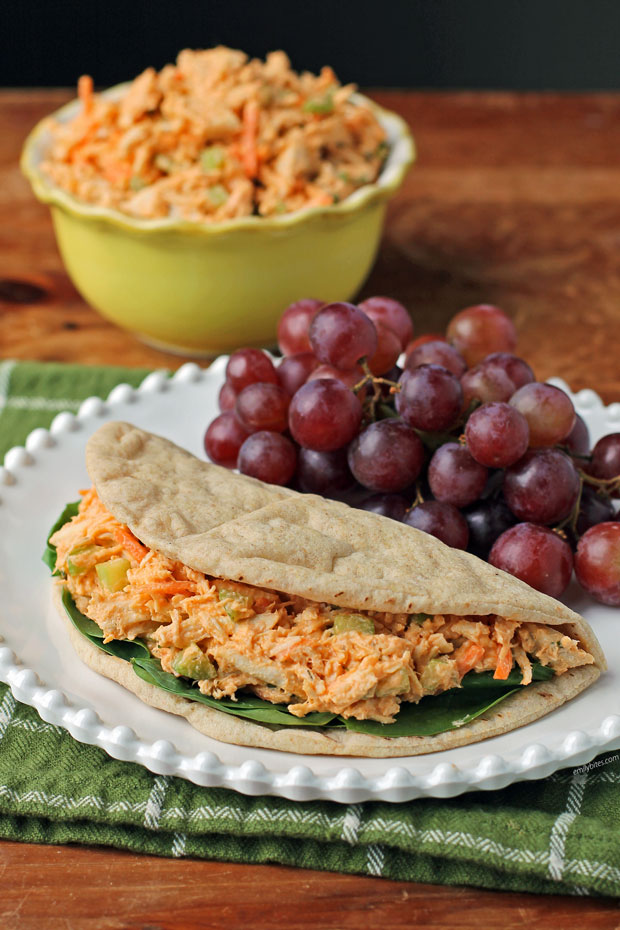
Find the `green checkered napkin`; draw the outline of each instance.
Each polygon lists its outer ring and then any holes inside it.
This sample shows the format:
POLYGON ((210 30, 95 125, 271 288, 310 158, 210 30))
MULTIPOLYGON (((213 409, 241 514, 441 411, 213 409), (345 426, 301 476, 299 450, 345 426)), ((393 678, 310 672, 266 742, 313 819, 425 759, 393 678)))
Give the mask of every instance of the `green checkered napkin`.
MULTIPOLYGON (((609 754, 581 769, 565 770, 541 781, 520 783, 500 791, 471 793, 449 800, 424 799, 397 805, 376 802, 346 806, 327 802, 295 803, 272 797, 249 798, 223 789, 204 789, 178 778, 153 775, 139 765, 115 761, 98 748, 80 744, 64 731, 41 720, 33 709, 17 703, 6 686, 0 685, 0 837, 34 842, 103 844, 144 853, 257 863, 269 862, 432 883, 471 885, 497 889, 587 895, 620 895, 620 754, 609 754)), ((138 385, 146 371, 4 361, 0 363, 0 456, 36 427, 47 426, 61 409, 75 410, 86 396, 104 395, 120 380, 138 385)))

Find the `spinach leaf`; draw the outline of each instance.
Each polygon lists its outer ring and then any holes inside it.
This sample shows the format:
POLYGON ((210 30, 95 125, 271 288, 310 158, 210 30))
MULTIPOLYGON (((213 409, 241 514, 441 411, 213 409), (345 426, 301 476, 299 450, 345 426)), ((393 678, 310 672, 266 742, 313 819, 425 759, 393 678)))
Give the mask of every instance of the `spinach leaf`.
MULTIPOLYGON (((463 677, 461 684, 464 689, 491 689, 495 690, 517 685, 521 687, 522 671, 518 668, 513 668, 507 678, 503 680, 493 678, 493 672, 489 671, 485 672, 470 672, 463 677)), ((532 681, 545 681, 554 678, 554 673, 552 669, 537 662, 532 662, 532 681)))
POLYGON ((384 724, 374 721, 349 718, 344 721, 347 730, 365 734, 392 738, 406 736, 430 736, 461 727, 492 708, 509 696, 517 692, 520 688, 511 688, 499 693, 497 688, 478 688, 472 689, 455 688, 438 695, 422 698, 418 704, 402 703, 394 724, 384 724))
POLYGON ((140 640, 128 641, 113 640, 108 643, 103 643, 103 631, 94 621, 86 617, 78 610, 70 593, 65 586, 62 595, 62 602, 66 612, 76 629, 94 645, 109 654, 128 661, 134 658, 151 656, 148 649, 140 640))
POLYGON ((48 566, 54 577, 62 574, 55 569, 57 552, 56 547, 50 544, 50 539, 52 535, 74 517, 78 512, 79 501, 67 504, 63 511, 49 532, 46 542, 46 547, 42 556, 42 560, 48 566))
POLYGON ((230 714, 277 726, 322 726, 332 721, 337 715, 330 713, 311 713, 302 718, 298 718, 288 712, 284 705, 277 705, 249 695, 241 695, 239 701, 234 702, 228 699, 216 699, 203 694, 186 679, 177 677, 163 670, 159 661, 153 657, 132 659, 133 670, 142 679, 171 693, 206 705, 230 714))
MULTIPOLYGON (((441 694, 424 698, 418 704, 402 703, 394 724, 382 724, 375 721, 364 721, 352 719, 344 720, 347 730, 373 735, 390 737, 409 736, 429 736, 461 727, 485 713, 509 696, 523 689, 520 683, 522 676, 520 669, 513 669, 506 680, 494 680, 492 672, 470 672, 462 679, 461 688, 455 688, 441 694)), ((532 664, 532 681, 547 681, 555 676, 551 669, 536 662, 532 664)))

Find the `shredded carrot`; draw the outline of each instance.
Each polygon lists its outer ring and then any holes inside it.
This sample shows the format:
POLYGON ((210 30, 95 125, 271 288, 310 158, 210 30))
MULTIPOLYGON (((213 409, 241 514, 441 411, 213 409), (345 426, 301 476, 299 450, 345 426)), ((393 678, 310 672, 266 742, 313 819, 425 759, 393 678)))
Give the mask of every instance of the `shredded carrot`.
POLYGON ((504 647, 500 650, 498 662, 494 674, 494 679, 505 680, 510 673, 513 663, 512 653, 509 647, 504 647))
POLYGON ((84 113, 89 115, 92 111, 93 105, 93 80, 91 76, 87 75, 82 75, 78 80, 77 90, 78 92, 78 96, 83 105, 84 113))
POLYGON ((115 530, 113 535, 116 541, 135 559, 140 563, 149 550, 149 549, 141 544, 134 535, 127 527, 122 526, 115 530))
POLYGON ((170 582, 150 582, 146 585, 137 585, 137 587, 143 587, 148 590, 148 593, 154 593, 166 596, 170 596, 178 594, 182 594, 189 596, 196 594, 188 582, 178 581, 170 582))
POLYGON ((455 658, 459 674, 464 675, 477 665, 480 660, 484 657, 484 648, 479 644, 471 642, 462 646, 458 651, 455 658))
POLYGON ((242 140, 241 138, 242 161, 246 175, 252 180, 258 175, 258 160, 257 141, 258 129, 259 107, 256 101, 248 101, 244 106, 242 119, 243 125, 242 140))
POLYGON ((101 171, 104 178, 114 184, 125 182, 132 176, 132 167, 125 163, 119 162, 112 162, 101 171))

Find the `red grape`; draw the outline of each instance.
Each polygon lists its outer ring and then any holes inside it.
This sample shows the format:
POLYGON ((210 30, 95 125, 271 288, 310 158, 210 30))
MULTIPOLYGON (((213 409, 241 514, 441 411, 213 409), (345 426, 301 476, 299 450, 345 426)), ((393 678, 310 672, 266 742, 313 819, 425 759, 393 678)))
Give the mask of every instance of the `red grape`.
POLYGON ((399 419, 386 419, 371 424, 354 439, 349 448, 348 456, 349 468, 358 482, 371 490, 386 492, 400 491, 417 479, 424 462, 424 448, 417 434, 399 419))
POLYGON ((483 403, 508 401, 515 391, 515 386, 506 373, 499 368, 485 368, 483 362, 465 372, 461 378, 464 399, 463 403, 466 410, 475 399, 483 403))
POLYGON ((569 544, 556 533, 547 528, 530 523, 520 523, 506 531, 496 540, 489 554, 489 562, 496 567, 522 580, 537 590, 556 598, 560 596, 566 588, 570 580, 573 567, 573 556, 569 544))
POLYGON ((345 370, 354 368, 361 358, 371 358, 377 349, 377 333, 374 325, 364 312, 353 305, 345 302, 337 302, 326 305, 316 314, 310 326, 310 342, 312 349, 319 360, 325 363, 345 370))
POLYGON ((381 323, 385 325, 395 333, 398 338, 402 351, 413 336, 413 323, 405 307, 396 300, 385 297, 371 297, 359 304, 359 308, 376 324, 381 323))
POLYGON ((281 316, 278 326, 277 335, 279 348, 285 356, 308 352, 311 350, 309 338, 309 328, 312 320, 320 308, 324 305, 323 301, 308 298, 299 300, 290 305, 281 316))
POLYGON ((374 324, 377 332, 377 348, 374 354, 368 360, 368 367, 375 376, 381 376, 393 368, 401 353, 401 348, 399 340, 396 334, 384 324, 378 322, 374 324))
POLYGON ((404 518, 403 522, 419 530, 434 536, 453 548, 466 549, 468 542, 469 530, 465 519, 458 509, 451 504, 437 501, 427 501, 417 505, 408 512, 404 518))
POLYGON ((586 591, 599 601, 612 606, 620 606, 620 522, 611 521, 597 524, 587 531, 579 541, 575 559, 575 567, 577 578, 586 591))
POLYGON ((402 418, 409 426, 426 431, 436 431, 448 429, 454 425, 461 410, 463 396, 461 387, 457 378, 445 368, 435 365, 425 365, 413 370, 406 370, 398 381, 401 389, 396 396, 396 407, 402 418))
POLYGON ((565 393, 555 386, 538 382, 533 382, 525 385, 516 391, 510 399, 510 404, 521 412, 527 420, 530 428, 530 448, 537 448, 555 445, 568 436, 574 425, 576 414, 571 400, 565 393))
POLYGON ((204 441, 205 452, 214 463, 230 468, 235 468, 240 447, 249 435, 237 419, 233 412, 224 412, 214 419, 210 424, 205 434, 204 441))
POLYGON ((530 366, 522 359, 508 352, 494 352, 484 358, 480 364, 486 368, 501 369, 510 379, 513 383, 516 390, 526 384, 535 381, 535 376, 530 366))
POLYGON ((250 384, 260 382, 277 384, 278 380, 276 370, 268 356, 261 350, 253 348, 244 348, 234 352, 230 357, 226 369, 226 378, 237 394, 250 384))
POLYGON ((231 410, 234 408, 236 401, 236 393, 229 382, 225 381, 220 390, 218 397, 218 405, 221 412, 226 412, 231 410))
MULTIPOLYGON (((611 479, 616 477, 620 478, 620 433, 612 433, 600 438, 592 450, 592 460, 587 470, 589 474, 598 479, 611 479)), ((612 496, 618 496, 617 490, 612 496)))
POLYGON ((499 308, 489 305, 477 305, 465 309, 456 314, 449 323, 447 330, 447 338, 464 357, 468 366, 475 365, 488 355, 495 352, 512 352, 516 346, 517 340, 516 330, 510 318, 499 308))
POLYGON ((362 501, 359 507, 364 510, 384 516, 398 521, 402 521, 409 507, 409 504, 406 498, 397 494, 384 493, 382 494, 374 494, 362 501))
POLYGON ((447 344, 447 339, 443 334, 437 333, 428 333, 422 335, 411 341, 407 344, 404 350, 405 356, 405 362, 407 361, 410 355, 416 348, 429 342, 441 341, 447 344))
POLYGON ((502 499, 495 499, 489 498, 474 503, 463 512, 469 528, 469 551, 481 558, 486 559, 495 540, 506 530, 515 524, 516 519, 502 499))
POLYGON ((362 416, 362 408, 359 400, 354 393, 336 379, 323 379, 310 381, 301 387, 292 398, 289 409, 289 427, 294 439, 301 445, 319 451, 330 451, 348 444, 358 432, 362 416))
MULTIPOLYGON (((364 371, 359 367, 348 371, 338 369, 328 365, 320 365, 308 376, 307 383, 317 380, 328 379, 333 379, 339 381, 347 387, 351 389, 364 378, 364 371)), ((366 391, 357 395, 362 399, 366 391)))
POLYGON ((581 496, 579 510, 579 514, 576 525, 577 534, 580 536, 593 526, 603 522, 613 521, 615 518, 615 510, 612 502, 609 497, 597 493, 595 489, 584 485, 581 496))
POLYGON ((313 353, 309 352, 304 352, 297 354, 288 356, 284 358, 278 367, 277 372, 280 384, 291 398, 297 390, 306 382, 311 373, 315 370, 319 363, 313 353))
POLYGON ((239 394, 236 401, 235 412, 238 419, 248 432, 266 431, 285 432, 289 420, 287 416, 290 399, 283 387, 273 384, 255 383, 247 386, 239 394))
POLYGON ((575 422, 573 427, 569 434, 562 440, 562 445, 566 446, 572 454, 579 456, 587 456, 590 451, 590 440, 589 431, 586 423, 580 415, 576 414, 575 422))
POLYGON ((295 471, 296 463, 296 452, 293 443, 281 434, 268 431, 259 431, 249 436, 243 443, 239 451, 237 465, 241 473, 271 484, 284 485, 291 479, 295 471))
POLYGON ((459 508, 466 506, 479 498, 486 484, 488 469, 476 461, 465 446, 456 442, 442 444, 434 453, 428 466, 428 480, 431 492, 437 500, 450 503, 459 508))
POLYGON ((353 479, 348 466, 346 449, 342 448, 326 452, 318 451, 301 447, 299 451, 297 470, 297 480, 302 491, 317 494, 325 494, 331 492, 344 490, 352 485, 353 479))
POLYGON ((527 420, 520 412, 506 403, 487 403, 473 411, 466 424, 465 433, 468 448, 475 460, 485 466, 499 468, 510 466, 519 460, 527 450, 529 442, 529 428, 527 420))
POLYGON ((408 353, 405 368, 411 370, 425 364, 437 364, 447 369, 459 379, 465 372, 467 367, 464 359, 453 347, 443 340, 428 341, 416 347, 408 353))
POLYGON ((559 522, 570 513, 577 500, 580 484, 578 474, 571 459, 561 451, 553 449, 544 449, 536 451, 529 451, 515 464, 506 469, 503 487, 503 492, 506 502, 511 510, 519 520, 535 523, 548 524, 559 522))

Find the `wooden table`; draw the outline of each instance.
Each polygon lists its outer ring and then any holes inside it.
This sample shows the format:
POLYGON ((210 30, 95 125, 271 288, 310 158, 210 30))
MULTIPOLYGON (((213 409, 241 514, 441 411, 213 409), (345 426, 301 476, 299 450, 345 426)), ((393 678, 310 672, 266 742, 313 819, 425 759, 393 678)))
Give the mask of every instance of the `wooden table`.
MULTIPOLYGON (((513 315, 520 333, 520 352, 531 362, 540 380, 559 374, 575 389, 591 386, 608 402, 620 398, 620 95, 579 95, 484 93, 424 93, 381 91, 373 95, 380 103, 405 115, 415 134, 420 158, 392 205, 379 257, 363 294, 384 293, 400 299, 411 309, 418 333, 440 329, 457 309, 480 301, 497 303, 513 315)), ((0 843, 0 926, 10 928, 181 928, 208 927, 358 928, 363 919, 369 926, 470 928, 500 924, 504 930, 525 926, 603 928, 620 926, 616 901, 496 893, 270 867, 155 859, 106 850, 0 843)), ((8 91, 0 94, 0 357, 177 367, 183 360, 147 348, 98 317, 79 297, 63 271, 46 209, 34 200, 16 165, 22 140, 36 120, 69 99, 66 91, 8 91)))

